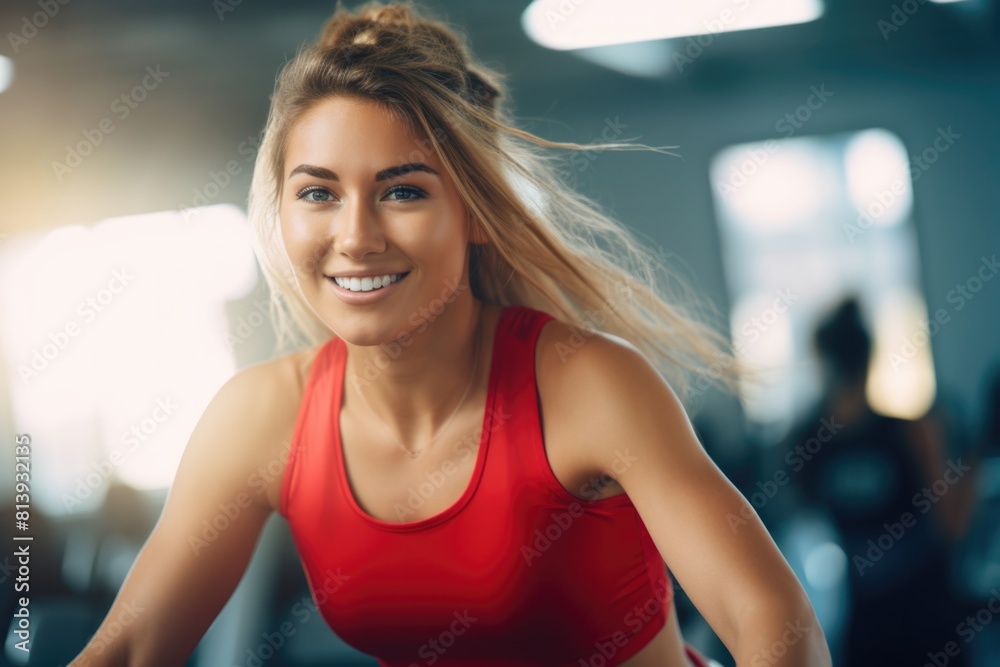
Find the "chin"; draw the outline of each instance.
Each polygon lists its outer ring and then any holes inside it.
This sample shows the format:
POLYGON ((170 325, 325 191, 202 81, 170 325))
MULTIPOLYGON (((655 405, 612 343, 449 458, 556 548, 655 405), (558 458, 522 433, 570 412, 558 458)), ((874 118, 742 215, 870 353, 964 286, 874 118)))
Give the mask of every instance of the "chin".
POLYGON ((361 312, 346 304, 341 308, 327 306, 321 310, 323 322, 335 335, 352 345, 359 346, 376 346, 393 342, 413 328, 408 321, 396 322, 396 313, 388 311, 377 311, 361 312))

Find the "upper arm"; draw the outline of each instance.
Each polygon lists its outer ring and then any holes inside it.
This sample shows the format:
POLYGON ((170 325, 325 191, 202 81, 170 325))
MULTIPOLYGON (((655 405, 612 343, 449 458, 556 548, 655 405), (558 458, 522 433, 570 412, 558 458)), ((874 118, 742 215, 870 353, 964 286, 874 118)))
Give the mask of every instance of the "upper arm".
POLYGON ((106 617, 84 653, 99 660, 112 656, 105 664, 183 664, 229 598, 244 573, 264 523, 273 509, 272 495, 258 471, 286 450, 290 436, 288 425, 295 419, 294 374, 279 359, 242 370, 225 383, 213 397, 191 434, 160 517, 130 571, 106 617))
MULTIPOLYGON (((591 469, 612 477, 624 488, 672 573, 723 642, 732 650, 737 641, 740 625, 752 608, 801 609, 808 601, 804 590, 748 501, 717 467, 700 444, 680 400, 662 376, 637 348, 599 331, 570 355, 547 362, 557 366, 562 399, 573 401, 567 413, 575 415, 570 428, 591 469)), ((572 331, 559 322, 568 337, 572 331)))

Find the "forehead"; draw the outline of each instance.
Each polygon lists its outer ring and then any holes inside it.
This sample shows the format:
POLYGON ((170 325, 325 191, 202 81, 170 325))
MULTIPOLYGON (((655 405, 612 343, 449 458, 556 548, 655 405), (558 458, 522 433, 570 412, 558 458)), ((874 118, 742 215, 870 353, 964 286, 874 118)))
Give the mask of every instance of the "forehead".
POLYGON ((300 163, 328 166, 339 172, 343 170, 378 171, 392 165, 420 161, 438 169, 442 166, 429 141, 414 135, 404 123, 393 116, 390 111, 375 102, 344 97, 331 97, 316 103, 300 116, 289 130, 285 159, 286 173, 300 163))

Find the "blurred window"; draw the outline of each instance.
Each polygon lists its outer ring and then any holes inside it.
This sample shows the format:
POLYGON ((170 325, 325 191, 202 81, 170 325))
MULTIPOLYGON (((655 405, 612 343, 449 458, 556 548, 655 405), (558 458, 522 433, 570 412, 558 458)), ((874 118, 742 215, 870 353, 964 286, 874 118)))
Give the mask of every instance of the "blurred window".
POLYGON ((214 393, 236 370, 224 303, 248 293, 258 280, 244 213, 233 205, 218 206, 109 219, 88 227, 78 225, 59 228, 38 237, 11 237, 0 251, 0 350, 15 431, 32 437, 32 502, 54 516, 90 510, 98 506, 112 477, 141 490, 169 487, 190 434, 214 393))
POLYGON ((767 372, 768 387, 748 393, 747 415, 780 436, 804 407, 819 396, 820 370, 810 341, 816 320, 849 291, 860 295, 873 336, 873 360, 866 393, 876 411, 895 416, 916 417, 928 410, 935 392, 927 309, 920 288, 920 272, 916 234, 912 219, 913 201, 910 165, 905 147, 895 135, 881 128, 833 136, 776 139, 727 147, 713 158, 710 175, 731 305, 731 330, 739 355, 767 372))

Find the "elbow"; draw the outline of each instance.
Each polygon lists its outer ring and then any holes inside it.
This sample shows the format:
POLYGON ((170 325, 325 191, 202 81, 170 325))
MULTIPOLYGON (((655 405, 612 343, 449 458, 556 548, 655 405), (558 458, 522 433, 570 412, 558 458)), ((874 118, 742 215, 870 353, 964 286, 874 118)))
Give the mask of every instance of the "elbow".
POLYGON ((803 619, 801 626, 804 630, 802 636, 803 646, 801 662, 788 662, 789 665, 794 664, 808 665, 810 667, 832 667, 832 657, 827 639, 812 604, 807 602, 807 606, 797 610, 797 618, 803 619))
POLYGON ((785 667, 832 667, 832 658, 827 640, 811 602, 803 595, 758 608, 744 617, 738 637, 738 649, 735 655, 738 667, 750 667, 763 664, 785 667))
POLYGON ((127 658, 101 653, 91 650, 85 649, 75 657, 72 661, 67 664, 67 667, 130 667, 127 658))
POLYGON ((106 642, 102 639, 102 627, 94 636, 83 649, 66 667, 133 667, 124 634, 118 637, 113 641, 106 642))

